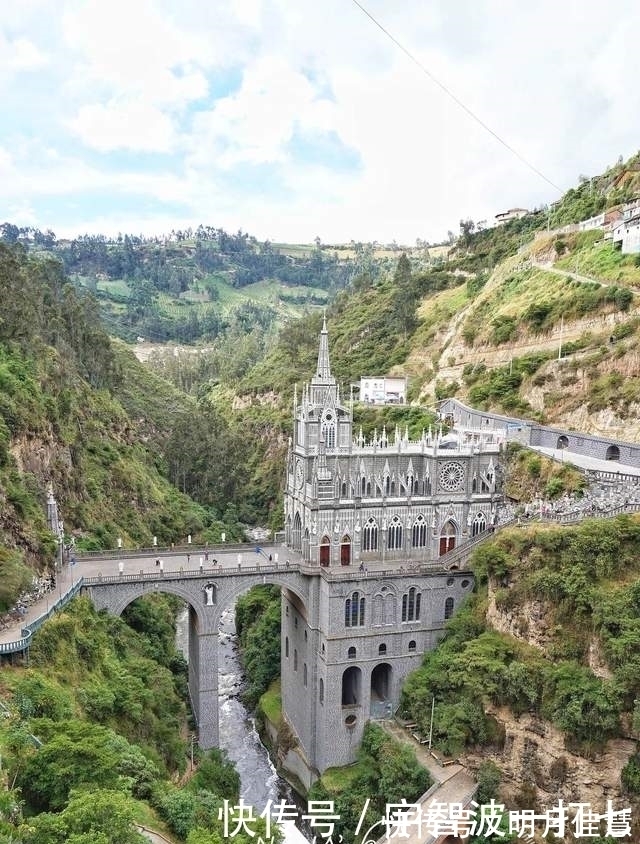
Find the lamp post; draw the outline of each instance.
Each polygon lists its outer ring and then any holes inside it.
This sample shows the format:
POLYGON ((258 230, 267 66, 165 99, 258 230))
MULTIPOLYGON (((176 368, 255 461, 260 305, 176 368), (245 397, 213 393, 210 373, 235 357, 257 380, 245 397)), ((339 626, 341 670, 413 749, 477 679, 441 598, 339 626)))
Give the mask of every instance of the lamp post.
POLYGON ((435 696, 432 696, 432 705, 431 712, 430 727, 428 745, 430 751, 432 746, 433 728, 434 713, 435 703, 435 696))

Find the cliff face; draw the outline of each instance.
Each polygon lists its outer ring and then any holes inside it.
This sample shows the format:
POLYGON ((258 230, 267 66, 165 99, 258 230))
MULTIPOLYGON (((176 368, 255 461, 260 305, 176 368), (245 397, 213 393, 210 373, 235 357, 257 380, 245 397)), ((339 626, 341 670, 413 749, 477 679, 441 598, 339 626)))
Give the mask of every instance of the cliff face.
MULTIPOLYGON (((496 734, 503 740, 500 748, 475 749, 461 757, 471 770, 476 771, 481 763, 489 759, 496 763, 503 772, 502 795, 509 805, 517 804, 519 795, 526 794, 530 802, 535 787, 535 798, 541 808, 555 806, 560 798, 566 802, 589 802, 596 811, 605 811, 607 799, 619 806, 622 799, 629 806, 629 797, 622 796, 621 773, 631 756, 636 752, 639 736, 634 733, 629 718, 623 714, 622 723, 623 737, 610 740, 588 757, 572 752, 563 733, 552 724, 533 712, 515 715, 509 708, 488 703, 484 710, 498 723, 496 734)), ((558 634, 552 606, 544 600, 529 599, 516 602, 504 601, 505 587, 494 578, 489 578, 486 620, 491 628, 535 648, 550 659, 554 637, 558 634)), ((605 659, 600 639, 592 634, 584 660, 596 677, 609 680, 614 676, 605 659)))
POLYGON ((549 614, 545 602, 538 600, 527 600, 512 608, 500 608, 497 603, 497 597, 500 593, 494 580, 490 580, 488 586, 488 599, 486 617, 487 623, 495 630, 509 635, 543 651, 550 645, 549 614))
POLYGON ((540 807, 552 807, 561 799, 566 802, 589 802, 595 811, 604 811, 609 798, 619 807, 621 799, 621 772, 636 748, 636 741, 629 739, 616 739, 608 741, 603 750, 589 759, 566 750, 564 735, 549 723, 529 714, 515 718, 508 708, 488 706, 487 710, 504 730, 504 747, 500 750, 494 749, 464 754, 462 760, 473 771, 477 770, 481 762, 491 758, 503 771, 502 790, 507 803, 513 804, 524 787, 535 786, 540 807))

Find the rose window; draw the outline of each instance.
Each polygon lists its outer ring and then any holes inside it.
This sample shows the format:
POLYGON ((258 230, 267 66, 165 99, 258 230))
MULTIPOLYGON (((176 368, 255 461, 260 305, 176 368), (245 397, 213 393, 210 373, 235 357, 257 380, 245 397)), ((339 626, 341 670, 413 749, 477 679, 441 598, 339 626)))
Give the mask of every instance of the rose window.
POLYGON ((441 489, 451 492, 463 490, 464 470, 462 464, 455 462, 447 462, 441 468, 439 476, 439 482, 441 489))

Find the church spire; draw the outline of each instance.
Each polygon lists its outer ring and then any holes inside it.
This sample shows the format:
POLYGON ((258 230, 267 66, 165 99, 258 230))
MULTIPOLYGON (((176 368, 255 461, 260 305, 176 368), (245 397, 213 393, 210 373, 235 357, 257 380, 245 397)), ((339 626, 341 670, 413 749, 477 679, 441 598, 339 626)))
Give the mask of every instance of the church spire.
POLYGON ((323 326, 321 331, 316 374, 318 378, 324 381, 330 379, 331 377, 328 342, 328 334, 326 320, 326 316, 323 317, 323 326))

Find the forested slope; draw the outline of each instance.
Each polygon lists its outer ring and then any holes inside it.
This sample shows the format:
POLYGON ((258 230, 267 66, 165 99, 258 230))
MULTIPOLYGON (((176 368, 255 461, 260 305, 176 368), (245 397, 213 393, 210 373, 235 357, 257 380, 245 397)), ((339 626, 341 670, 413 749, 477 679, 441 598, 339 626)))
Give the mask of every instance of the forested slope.
POLYGON ((189 533, 214 540, 225 527, 222 520, 228 515, 228 535, 242 536, 236 513, 229 506, 235 496, 234 475, 228 469, 244 458, 240 439, 214 409, 199 410, 196 401, 145 370, 128 351, 112 342, 99 321, 94 300, 76 292, 57 261, 30 257, 19 248, 12 249, 0 244, 0 296, 4 305, 0 317, 0 569, 3 585, 1 600, 6 607, 31 577, 33 569, 41 570, 53 563, 56 542, 46 525, 46 490, 52 482, 64 521, 67 541, 74 537, 79 548, 115 547, 118 536, 128 545, 149 546, 155 534, 160 544, 183 541, 189 533), (194 460, 185 463, 186 447, 197 442, 209 461, 207 474, 198 473, 194 460), (198 430, 202 440, 186 433, 198 430))

